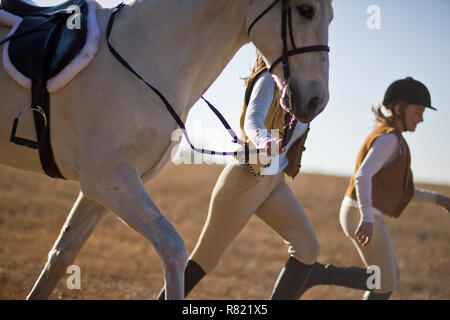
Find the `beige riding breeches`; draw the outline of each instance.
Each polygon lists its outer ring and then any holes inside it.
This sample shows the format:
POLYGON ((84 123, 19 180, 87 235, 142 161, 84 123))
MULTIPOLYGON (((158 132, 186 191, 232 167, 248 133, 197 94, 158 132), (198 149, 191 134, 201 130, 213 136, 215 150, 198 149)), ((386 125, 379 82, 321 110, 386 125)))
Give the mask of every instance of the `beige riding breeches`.
POLYGON ((206 273, 210 272, 218 263, 225 250, 237 236, 254 213, 283 238, 289 248, 289 253, 301 262, 307 264, 313 264, 319 254, 320 246, 313 229, 302 206, 285 181, 283 172, 276 175, 255 176, 245 167, 232 163, 225 167, 220 176, 212 193, 207 220, 194 250, 190 258, 199 264, 206 273))
POLYGON ((375 214, 374 218, 373 235, 371 240, 366 247, 362 247, 356 240, 354 235, 360 222, 360 214, 359 209, 342 203, 340 211, 340 224, 346 236, 350 238, 354 244, 361 258, 366 266, 370 266, 374 265, 379 267, 381 279, 380 284, 380 289, 375 289, 374 292, 381 293, 389 292, 394 290, 399 280, 400 274, 400 270, 397 261, 394 248, 391 237, 383 216, 375 214))

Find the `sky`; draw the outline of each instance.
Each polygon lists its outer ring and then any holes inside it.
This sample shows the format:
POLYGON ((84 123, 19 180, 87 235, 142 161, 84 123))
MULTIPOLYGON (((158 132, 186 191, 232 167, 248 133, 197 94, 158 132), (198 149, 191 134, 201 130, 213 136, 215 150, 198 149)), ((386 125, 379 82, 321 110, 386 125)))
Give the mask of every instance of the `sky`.
MULTIPOLYGON (((374 117, 370 109, 371 105, 382 98, 388 85, 395 80, 410 76, 424 83, 431 93, 432 104, 438 111, 427 110, 424 115, 424 122, 418 125, 415 133, 404 133, 412 154, 412 167, 415 181, 450 185, 450 132, 449 128, 450 112, 450 80, 450 0, 425 1, 421 0, 333 0, 334 18, 329 28, 330 64, 330 100, 325 110, 312 123, 302 161, 302 171, 307 172, 348 176, 353 173, 357 152, 374 125, 374 117), (367 21, 372 21, 373 11, 367 12, 374 6, 379 9, 379 28, 368 28, 367 21)), ((242 78, 248 76, 255 57, 255 47, 248 43, 239 50, 219 77, 203 95, 219 109, 235 130, 237 130, 245 88, 242 78)), ((203 102, 199 100, 191 110, 186 124, 191 139, 196 146, 221 150, 234 150, 228 134, 203 102)), ((113 5, 121 1, 103 0, 102 4, 106 6, 113 5)), ((40 4, 59 3, 55 0, 35 1, 40 4)), ((219 164, 229 160, 215 157, 219 164)), ((187 152, 182 146, 180 152, 187 152)))

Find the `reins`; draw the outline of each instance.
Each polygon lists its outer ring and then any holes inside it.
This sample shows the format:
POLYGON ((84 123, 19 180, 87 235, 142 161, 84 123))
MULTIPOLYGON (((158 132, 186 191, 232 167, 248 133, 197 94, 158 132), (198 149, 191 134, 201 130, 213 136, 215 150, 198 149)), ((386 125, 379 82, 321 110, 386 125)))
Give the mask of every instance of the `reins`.
POLYGON ((107 25, 106 36, 109 49, 115 58, 127 69, 139 79, 155 93, 161 100, 182 131, 185 138, 191 149, 202 154, 217 155, 225 156, 230 155, 237 157, 244 155, 246 161, 249 161, 249 153, 256 153, 265 152, 265 148, 254 149, 250 150, 247 142, 240 140, 229 124, 216 108, 208 101, 202 97, 208 106, 219 119, 232 137, 233 138, 232 142, 242 145, 244 147, 244 151, 218 151, 195 147, 191 142, 187 133, 187 130, 184 123, 175 111, 172 106, 160 91, 149 83, 138 73, 130 65, 114 48, 111 44, 109 40, 114 21, 115 16, 126 4, 121 3, 114 8, 107 25))
MULTIPOLYGON (((126 5, 120 2, 113 10, 109 19, 106 33, 108 48, 113 55, 121 64, 149 87, 162 101, 171 115, 182 130, 183 134, 191 149, 202 154, 217 155, 232 155, 236 157, 240 156, 244 154, 246 163, 249 159, 249 153, 256 153, 265 152, 265 148, 254 149, 250 150, 247 142, 240 140, 229 124, 216 108, 212 104, 202 97, 209 107, 219 119, 223 125, 228 131, 233 138, 232 142, 242 145, 245 151, 226 152, 197 148, 191 143, 184 123, 180 118, 171 105, 161 92, 149 83, 131 67, 129 63, 114 49, 109 40, 114 21, 116 14, 126 5)), ((282 62, 283 66, 284 80, 283 85, 289 87, 290 77, 288 59, 291 56, 308 52, 321 51, 329 52, 330 48, 325 45, 317 45, 297 48, 294 42, 292 26, 291 9, 286 6, 287 0, 282 0, 282 22, 281 35, 283 42, 283 49, 282 56, 275 60, 268 69, 269 72, 273 72, 273 70, 278 63, 282 62), (293 49, 288 51, 287 36, 287 28, 289 28, 290 38, 293 49)), ((290 114, 293 108, 289 106, 290 111, 285 118, 285 132, 282 145, 287 146, 297 121, 294 116, 290 114)), ((254 20, 250 25, 247 31, 249 35, 252 29, 259 20, 277 4, 281 0, 275 0, 259 15, 254 20)))

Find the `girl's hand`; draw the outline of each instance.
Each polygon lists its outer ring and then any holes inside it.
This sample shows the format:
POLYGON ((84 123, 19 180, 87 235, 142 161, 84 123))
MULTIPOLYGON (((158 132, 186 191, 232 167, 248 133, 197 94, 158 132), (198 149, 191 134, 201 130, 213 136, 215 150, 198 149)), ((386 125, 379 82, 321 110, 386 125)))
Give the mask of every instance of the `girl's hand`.
POLYGON ((436 200, 436 204, 437 204, 442 207, 442 211, 446 213, 448 213, 450 209, 450 198, 442 195, 438 195, 436 200))
POLYGON ((367 222, 361 221, 355 233, 355 237, 362 247, 364 247, 368 245, 372 237, 373 233, 373 223, 371 222, 367 222))
POLYGON ((285 152, 287 148, 283 147, 282 146, 282 141, 281 139, 275 140, 277 139, 270 139, 272 140, 268 140, 265 145, 266 152, 269 157, 273 154, 274 155, 285 152))

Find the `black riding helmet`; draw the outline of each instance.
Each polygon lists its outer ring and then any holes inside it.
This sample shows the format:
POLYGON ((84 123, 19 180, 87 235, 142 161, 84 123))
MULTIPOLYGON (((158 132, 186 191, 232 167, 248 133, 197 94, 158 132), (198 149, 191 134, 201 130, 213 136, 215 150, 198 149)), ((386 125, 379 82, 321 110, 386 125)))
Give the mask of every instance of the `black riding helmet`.
POLYGON ((398 100, 401 100, 409 104, 413 104, 422 105, 431 109, 438 110, 431 106, 431 99, 430 94, 428 90, 424 84, 416 80, 411 77, 407 77, 407 78, 394 81, 387 89, 383 101, 383 105, 386 106, 398 100))
MULTIPOLYGON (((392 104, 398 101, 402 101, 408 104, 413 104, 420 105, 424 106, 433 110, 438 110, 431 106, 431 99, 430 94, 428 90, 424 84, 416 80, 411 77, 407 77, 407 78, 394 81, 387 89, 384 97, 383 104, 385 106, 389 109, 394 105, 392 104)), ((407 128, 404 115, 405 111, 403 107, 400 112, 401 112, 401 119, 403 123, 404 130, 407 131, 406 127, 407 128)))

